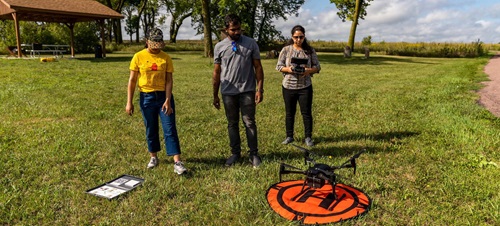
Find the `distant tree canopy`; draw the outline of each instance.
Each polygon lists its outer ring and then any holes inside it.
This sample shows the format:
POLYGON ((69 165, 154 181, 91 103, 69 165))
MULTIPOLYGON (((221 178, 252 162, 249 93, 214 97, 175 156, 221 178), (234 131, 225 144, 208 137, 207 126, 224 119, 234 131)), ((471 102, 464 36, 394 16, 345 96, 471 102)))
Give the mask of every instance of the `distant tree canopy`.
MULTIPOLYGON (((20 27, 22 28, 22 32, 20 33, 23 43, 39 43, 62 44, 68 44, 70 37, 70 33, 69 28, 61 24, 53 23, 40 22, 24 21, 20 21, 20 27)), ((75 42, 75 50, 81 53, 92 52, 95 45, 99 44, 99 33, 100 29, 98 24, 95 22, 82 22, 80 23, 76 23, 74 28, 75 42)), ((2 45, 7 46, 16 44, 16 38, 14 28, 14 21, 10 20, 0 21, 0 30, 5 31, 0 33, 0 46, 2 45)))
MULTIPOLYGON (((242 27, 245 35, 256 39, 260 46, 265 46, 276 40, 280 40, 284 39, 280 31, 277 30, 273 24, 273 21, 277 19, 288 19, 288 15, 297 15, 300 7, 304 4, 305 0, 238 0, 234 1, 224 0, 219 0, 217 1, 211 1, 209 6, 210 10, 210 16, 212 19, 211 30, 218 40, 221 40, 220 33, 221 29, 224 29, 223 19, 227 14, 234 13, 238 15, 242 20, 242 27)), ((192 24, 200 35, 203 33, 203 21, 201 17, 201 8, 196 8, 193 13, 193 19, 192 24)))
MULTIPOLYGON (((202 10, 203 3, 208 3, 208 15, 211 19, 209 24, 211 28, 210 31, 217 39, 220 39, 220 31, 223 27, 223 19, 226 14, 235 13, 239 15, 242 20, 242 26, 245 31, 245 35, 255 38, 259 44, 264 46, 275 40, 283 39, 281 32, 277 30, 272 22, 277 19, 287 19, 288 15, 297 15, 300 7, 304 4, 305 0, 97 0, 120 13, 125 14, 125 31, 131 38, 134 33, 136 37, 136 43, 140 40, 139 35, 141 27, 144 34, 152 27, 162 24, 166 21, 166 16, 170 17, 170 21, 169 36, 170 42, 175 43, 177 38, 178 32, 185 19, 191 17, 192 26, 196 29, 198 35, 208 31, 204 29, 203 8, 202 10)), ((110 32, 107 37, 119 43, 123 42, 121 35, 121 21, 117 20, 112 20, 107 25, 110 32)))
MULTIPOLYGON (((340 11, 336 13, 342 21, 345 22, 347 21, 345 20, 354 21, 354 17, 356 12, 356 0, 330 0, 331 3, 335 4, 336 8, 340 11)), ((366 9, 370 4, 371 0, 360 0, 360 6, 359 19, 365 20, 364 19, 367 14, 366 9)))
MULTIPOLYGON (((106 28, 105 39, 119 44, 123 43, 122 28, 130 41, 140 42, 142 38, 140 34, 146 34, 149 29, 166 23, 170 18, 169 35, 170 42, 175 43, 181 26, 186 19, 191 18, 191 24, 199 35, 209 32, 204 38, 215 36, 217 40, 221 40, 221 31, 224 27, 223 22, 225 15, 232 13, 238 14, 242 20, 242 26, 244 34, 257 40, 258 44, 264 48, 276 41, 284 39, 283 35, 276 28, 272 21, 280 19, 287 20, 289 15, 298 15, 299 8, 304 4, 305 0, 96 0, 126 17, 124 21, 116 19, 106 20, 105 24, 106 28), (206 5, 204 14, 202 5, 206 5), (203 28, 210 25, 210 29, 203 28)), ((27 22, 20 25, 24 31, 23 40, 29 40, 33 37, 33 29, 39 32, 49 28, 54 29, 59 26, 64 29, 63 25, 57 24, 50 25, 43 23, 27 22)), ((100 36, 100 29, 87 30, 77 24, 75 28, 75 35, 93 35, 100 36)), ((13 38, 8 35, 13 32, 3 32, 0 36, 3 42, 13 38)), ((5 26, 6 22, 1 22, 0 27, 11 30, 14 26, 5 26)), ((41 35, 44 33, 36 33, 46 38, 51 38, 64 35, 41 35)), ((93 28, 95 23, 91 22, 85 24, 93 28)), ((94 40, 88 38, 89 42, 94 40)))
POLYGON ((177 38, 178 32, 184 20, 193 15, 193 6, 196 5, 196 0, 163 0, 168 12, 171 16, 170 29, 170 42, 175 43, 177 38))

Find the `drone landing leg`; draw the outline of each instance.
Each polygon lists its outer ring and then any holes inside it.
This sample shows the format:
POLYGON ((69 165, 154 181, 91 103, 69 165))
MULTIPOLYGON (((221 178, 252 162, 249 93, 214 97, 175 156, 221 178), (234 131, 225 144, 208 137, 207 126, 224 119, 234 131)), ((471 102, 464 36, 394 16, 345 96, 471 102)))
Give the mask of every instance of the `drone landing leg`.
POLYGON ((336 192, 335 190, 337 189, 335 189, 336 187, 336 183, 335 183, 333 184, 332 185, 332 193, 335 201, 336 199, 337 201, 337 197, 336 192))
POLYGON ((344 199, 346 195, 344 194, 343 193, 339 200, 337 200, 335 199, 336 202, 329 208, 327 209, 330 211, 332 211, 339 203, 341 199, 342 201, 343 197, 344 199))
POLYGON ((300 192, 290 200, 294 201, 299 197, 303 195, 304 193, 310 189, 310 187, 305 188, 306 182, 305 180, 302 186, 301 191, 302 192, 300 192))

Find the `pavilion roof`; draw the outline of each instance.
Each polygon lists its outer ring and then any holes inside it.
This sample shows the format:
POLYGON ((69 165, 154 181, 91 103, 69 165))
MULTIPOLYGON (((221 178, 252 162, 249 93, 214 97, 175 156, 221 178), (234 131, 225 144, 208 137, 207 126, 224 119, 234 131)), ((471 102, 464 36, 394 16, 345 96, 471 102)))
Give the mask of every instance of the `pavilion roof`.
POLYGON ((89 21, 93 21, 99 19, 120 19, 124 18, 121 14, 106 6, 94 0, 0 0, 0 19, 7 19, 12 20, 13 18, 11 14, 15 12, 19 21, 37 21, 46 22, 67 23, 71 23, 89 21))

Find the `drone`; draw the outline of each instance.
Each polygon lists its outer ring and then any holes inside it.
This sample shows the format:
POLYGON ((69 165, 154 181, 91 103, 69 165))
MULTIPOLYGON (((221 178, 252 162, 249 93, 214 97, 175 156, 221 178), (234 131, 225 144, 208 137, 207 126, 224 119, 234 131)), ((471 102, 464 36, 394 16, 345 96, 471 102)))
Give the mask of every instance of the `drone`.
POLYGON ((279 179, 281 183, 283 174, 302 174, 306 176, 305 180, 300 193, 291 200, 294 201, 298 197, 305 191, 311 189, 315 189, 323 187, 328 182, 332 187, 332 193, 334 200, 337 200, 337 196, 335 190, 337 183, 337 176, 338 176, 335 172, 336 170, 346 168, 353 168, 353 174, 357 173, 356 172, 356 160, 360 155, 366 151, 365 149, 354 155, 348 160, 344 163, 338 166, 332 166, 325 164, 321 163, 317 163, 310 155, 314 153, 302 147, 292 144, 294 146, 300 150, 304 152, 304 164, 309 166, 307 170, 303 170, 297 167, 293 166, 283 163, 281 163, 279 173, 279 179))

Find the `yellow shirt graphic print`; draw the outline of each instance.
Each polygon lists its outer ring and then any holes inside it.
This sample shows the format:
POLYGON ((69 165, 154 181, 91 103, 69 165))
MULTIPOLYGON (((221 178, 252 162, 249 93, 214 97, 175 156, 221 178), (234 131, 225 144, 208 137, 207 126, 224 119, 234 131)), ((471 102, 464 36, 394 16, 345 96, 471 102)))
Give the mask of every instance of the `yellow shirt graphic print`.
POLYGON ((168 72, 173 73, 173 68, 171 59, 169 55, 161 51, 159 54, 150 54, 146 49, 135 54, 131 62, 130 66, 130 70, 139 71, 138 86, 140 92, 146 92, 163 91, 165 90, 166 74, 168 72))

